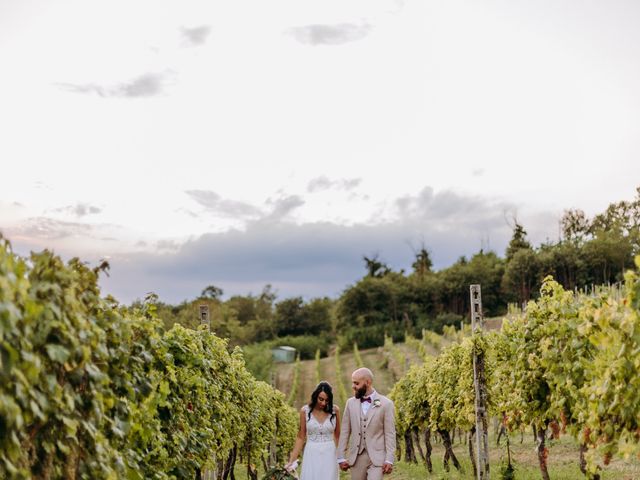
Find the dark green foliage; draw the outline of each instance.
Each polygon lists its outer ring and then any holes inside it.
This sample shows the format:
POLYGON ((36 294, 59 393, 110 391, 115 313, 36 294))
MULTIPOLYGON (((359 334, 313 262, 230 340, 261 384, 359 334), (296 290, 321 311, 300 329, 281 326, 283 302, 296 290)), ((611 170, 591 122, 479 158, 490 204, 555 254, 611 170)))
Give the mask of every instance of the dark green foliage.
POLYGON ((516 478, 515 469, 512 463, 502 463, 500 466, 500 476, 501 480, 515 480, 516 478))
POLYGON ((516 251, 511 259, 507 264, 502 281, 503 290, 507 292, 508 300, 517 302, 519 305, 527 301, 531 298, 534 291, 536 291, 540 283, 539 276, 540 271, 538 257, 533 249, 527 249, 523 248, 516 251))
POLYGON ((524 230, 523 226, 516 222, 513 231, 512 239, 510 241, 507 247, 505 256, 507 261, 511 261, 516 253, 521 250, 531 250, 532 246, 526 239, 527 232, 524 230))
POLYGON ((271 382, 271 374, 273 366, 272 351, 271 353, 272 342, 260 342, 246 345, 241 347, 247 368, 256 379, 267 382, 271 382))
POLYGON ((385 341, 385 335, 390 338, 395 342, 403 342, 407 333, 418 338, 421 336, 423 328, 438 333, 442 333, 445 326, 452 326, 459 328, 463 317, 453 313, 443 313, 433 317, 419 317, 416 322, 408 326, 401 323, 397 324, 390 323, 373 325, 361 327, 347 327, 340 331, 338 342, 341 348, 346 349, 351 348, 354 343, 357 343, 359 349, 366 349, 383 346, 385 341))
POLYGON ((277 336, 292 336, 322 334, 330 331, 332 323, 331 320, 331 314, 332 302, 327 298, 317 298, 306 304, 300 296, 279 301, 275 307, 275 332, 277 336))
MULTIPOLYGON (((441 313, 434 319, 426 319, 423 321, 418 323, 416 330, 421 333, 424 330, 429 330, 437 333, 442 334, 445 326, 453 326, 459 329, 461 322, 466 320, 463 316, 452 313, 441 313)), ((418 336, 417 332, 415 336, 418 336)))
POLYGON ((370 258, 366 257, 368 256, 363 256, 363 260, 366 268, 368 277, 380 278, 382 277, 391 271, 387 265, 383 262, 378 259, 378 255, 377 254, 370 258))
POLYGON ((220 288, 214 285, 209 285, 202 291, 200 296, 203 298, 207 298, 216 299, 220 298, 223 294, 223 290, 220 288))
POLYGON ((387 327, 383 324, 363 327, 349 327, 344 329, 341 333, 339 339, 339 344, 342 349, 346 350, 351 347, 354 343, 358 343, 358 348, 363 349, 368 349, 384 345, 385 332, 391 337, 402 338, 399 330, 395 332, 389 332, 387 327))
POLYGON ((432 272, 433 263, 429 253, 424 246, 423 246, 419 252, 415 256, 415 260, 412 265, 415 274, 422 277, 432 272))

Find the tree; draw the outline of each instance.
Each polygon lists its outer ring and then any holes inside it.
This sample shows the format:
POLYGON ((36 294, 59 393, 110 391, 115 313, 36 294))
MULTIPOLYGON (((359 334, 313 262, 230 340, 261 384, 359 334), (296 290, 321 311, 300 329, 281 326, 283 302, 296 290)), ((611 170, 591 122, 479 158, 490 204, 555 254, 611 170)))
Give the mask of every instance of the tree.
POLYGON ((564 240, 558 243, 550 243, 542 244, 538 250, 537 254, 539 265, 540 279, 550 275, 567 290, 574 290, 575 288, 584 286, 587 282, 588 274, 588 267, 585 259, 584 250, 584 246, 570 240, 564 240))
POLYGON ((203 289, 200 295, 201 298, 218 299, 223 295, 223 290, 220 288, 214 285, 209 285, 203 289))
POLYGON ((347 288, 341 296, 338 308, 338 317, 344 325, 360 327, 392 323, 397 325, 403 318, 405 312, 409 312, 412 300, 408 279, 400 272, 388 272, 385 276, 381 277, 366 276, 354 285, 347 288))
POLYGON ((524 230, 523 226, 517 223, 516 221, 512 237, 507 247, 506 252, 506 257, 507 261, 510 261, 518 250, 525 249, 532 249, 531 245, 526 239, 527 232, 524 230))
POLYGON ((561 220, 561 227, 563 236, 563 240, 578 244, 582 244, 589 232, 591 227, 590 222, 583 211, 579 209, 570 209, 565 211, 561 220))
POLYGON ((431 273, 431 269, 433 265, 429 252, 423 246, 419 252, 415 256, 415 260, 412 266, 414 273, 420 276, 423 276, 429 273, 431 273))
POLYGON ((334 302, 325 296, 324 298, 316 298, 303 305, 303 323, 306 329, 306 333, 311 334, 320 334, 332 332, 334 326, 333 313, 333 306, 334 302))
POLYGON ((483 307, 486 313, 492 315, 503 312, 505 307, 503 300, 500 296, 500 285, 505 267, 504 262, 493 252, 485 253, 482 250, 469 259, 462 257, 452 266, 437 273, 440 280, 439 297, 441 302, 440 311, 450 312, 467 317, 469 310, 469 285, 474 284, 481 284, 483 293, 483 307))
POLYGON ((304 303, 302 297, 295 297, 291 298, 285 299, 276 304, 275 317, 277 336, 298 335, 302 335, 307 333, 304 325, 303 304, 304 303))
MULTIPOLYGON (((469 285, 474 284, 480 284, 482 287, 482 304, 485 314, 489 316, 493 316, 505 313, 506 307, 504 300, 501 294, 501 283, 505 269, 505 261, 497 256, 495 252, 488 252, 486 253, 481 250, 471 258, 467 266, 468 274, 467 278, 469 283, 462 293, 467 301, 469 298, 469 285)), ((468 317, 468 310, 463 313, 468 317)))
POLYGON ((371 258, 366 257, 368 256, 363 256, 363 260, 364 260, 367 271, 367 275, 370 277, 374 277, 379 278, 385 275, 390 272, 389 267, 384 263, 378 260, 378 253, 371 258))
POLYGON ((522 248, 517 250, 511 259, 507 264, 502 282, 503 290, 520 304, 531 299, 533 291, 539 282, 539 270, 538 259, 533 249, 529 248, 522 248))
POLYGON ((622 280, 625 269, 632 266, 633 262, 632 247, 629 237, 622 235, 619 230, 597 230, 593 239, 586 243, 583 249, 583 253, 590 268, 592 283, 611 283, 622 280))
POLYGON ((276 296, 270 285, 266 285, 258 296, 251 295, 231 297, 225 304, 229 306, 235 313, 239 322, 243 326, 244 332, 244 337, 248 342, 261 341, 271 339, 277 335, 274 317, 274 310, 273 306, 276 296))

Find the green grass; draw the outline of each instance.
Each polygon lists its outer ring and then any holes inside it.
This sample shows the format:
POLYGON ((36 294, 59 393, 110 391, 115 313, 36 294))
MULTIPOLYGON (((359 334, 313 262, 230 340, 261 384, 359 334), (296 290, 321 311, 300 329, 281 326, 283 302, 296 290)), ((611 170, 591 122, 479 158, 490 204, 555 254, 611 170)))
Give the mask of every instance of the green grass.
MULTIPOLYGON (((473 479, 473 469, 471 465, 466 444, 455 442, 454 451, 463 468, 461 473, 457 472, 451 464, 448 474, 443 467, 443 458, 444 448, 439 444, 435 444, 432 455, 433 473, 429 475, 424 464, 409 464, 401 461, 397 462, 394 473, 390 480, 428 479, 439 480, 473 479)), ((566 436, 560 439, 548 442, 549 453, 548 460, 548 466, 551 479, 564 480, 584 480, 585 476, 580 472, 578 462, 579 458, 578 447, 570 437, 566 436)), ((512 435, 512 463, 515 468, 515 478, 519 480, 541 480, 541 475, 538 464, 535 444, 531 435, 524 435, 523 444, 520 443, 520 434, 512 435)), ((640 479, 640 461, 636 460, 623 461, 619 458, 601 471, 601 480, 635 480, 640 479)), ((506 456, 503 440, 502 447, 495 447, 495 441, 491 438, 490 451, 490 466, 492 479, 500 479, 500 464, 506 456)))
MULTIPOLYGON (((458 472, 451 464, 449 473, 445 471, 443 465, 443 454, 444 450, 441 444, 434 444, 432 453, 433 473, 429 474, 424 463, 412 464, 401 461, 395 462, 393 475, 385 476, 385 480, 415 480, 419 479, 434 480, 469 480, 474 478, 473 471, 468 454, 467 445, 456 440, 454 451, 463 468, 462 472, 458 472)), ((549 473, 552 480, 585 480, 584 476, 580 471, 578 465, 578 450, 572 439, 567 437, 548 442, 549 454, 548 461, 549 473)), ((515 479, 520 480, 540 480, 541 476, 537 461, 535 446, 532 436, 525 435, 521 445, 519 435, 513 435, 512 456, 515 469, 515 479)), ((640 461, 636 459, 625 461, 614 459, 611 464, 603 469, 601 473, 601 480, 640 480, 640 461)), ((496 447, 494 442, 490 447, 490 457, 491 479, 500 479, 500 465, 503 458, 506 454, 504 448, 496 447)), ((247 478, 245 465, 237 465, 235 472, 238 480, 247 478)), ((350 473, 341 472, 340 480, 350 480, 350 473)))

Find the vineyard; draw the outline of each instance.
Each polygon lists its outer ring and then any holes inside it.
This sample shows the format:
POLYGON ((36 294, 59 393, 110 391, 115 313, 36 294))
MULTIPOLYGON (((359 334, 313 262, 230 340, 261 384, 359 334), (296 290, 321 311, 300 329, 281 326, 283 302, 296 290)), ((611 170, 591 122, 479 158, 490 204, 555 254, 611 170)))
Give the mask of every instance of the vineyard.
POLYGON ((242 351, 203 328, 190 329, 177 324, 165 330, 157 316, 153 294, 137 307, 124 307, 111 297, 102 298, 96 281, 107 265, 91 269, 76 258, 66 263, 48 251, 21 258, 13 253, 7 241, 0 242, 0 478, 20 479, 79 478, 131 479, 196 478, 259 478, 259 472, 282 463, 293 444, 297 429, 297 411, 320 378, 333 384, 336 403, 342 406, 350 394, 350 373, 361 365, 369 366, 376 374, 375 388, 395 399, 400 459, 392 478, 472 478, 475 469, 473 439, 475 421, 472 353, 484 353, 490 418, 492 478, 640 478, 640 277, 629 271, 623 287, 596 289, 588 293, 568 292, 550 278, 543 283, 540 298, 521 312, 511 312, 496 328, 476 333, 447 326, 441 335, 424 329, 420 339, 407 334, 403 344, 386 337, 384 346, 376 349, 334 348, 326 358, 318 351, 314 359, 279 365, 273 376, 275 387, 255 379, 245 366, 242 351))
MULTIPOLYGON (((630 271, 622 288, 598 288, 588 294, 566 291, 549 277, 544 283, 540 300, 529 303, 524 313, 513 313, 502 321, 502 328, 474 335, 447 327, 443 335, 424 330, 421 340, 408 336, 404 344, 395 344, 389 337, 381 349, 361 352, 355 347, 350 359, 344 358, 342 371, 329 368, 333 360, 328 358, 322 377, 338 384, 348 382, 348 374, 361 357, 379 374, 375 384, 382 393, 389 393, 396 403, 398 434, 402 439, 399 454, 407 464, 424 463, 423 477, 428 472, 453 478, 473 478, 475 470, 475 451, 471 440, 475 425, 473 374, 471 362, 473 350, 482 350, 486 355, 492 447, 492 478, 640 478, 640 376, 640 278, 630 271), (513 467, 520 473, 513 477, 513 467), (558 463, 552 458, 557 451, 558 463)), ((400 463, 400 473, 407 467, 415 475, 415 471, 400 463)), ((298 396, 298 405, 306 399, 298 396)))
POLYGON ((34 254, 27 260, 17 257, 3 240, 0 255, 0 478, 23 479, 75 478, 132 479, 195 478, 205 470, 213 471, 217 478, 227 478, 237 462, 245 464, 248 478, 257 478, 257 464, 266 467, 281 461, 291 448, 297 429, 297 412, 287 405, 284 395, 266 383, 256 381, 245 368, 240 350, 229 352, 225 341, 206 331, 186 329, 177 325, 162 334, 151 297, 140 309, 121 308, 113 298, 101 298, 96 284, 100 268, 91 270, 75 258, 66 265, 49 252, 34 254))

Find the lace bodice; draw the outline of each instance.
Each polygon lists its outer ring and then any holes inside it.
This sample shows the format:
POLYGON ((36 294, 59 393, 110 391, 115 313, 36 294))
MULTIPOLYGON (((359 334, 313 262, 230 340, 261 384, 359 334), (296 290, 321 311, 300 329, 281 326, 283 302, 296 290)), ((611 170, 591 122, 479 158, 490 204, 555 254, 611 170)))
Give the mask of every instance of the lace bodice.
POLYGON ((330 415, 326 418, 324 422, 320 423, 312 413, 309 419, 309 407, 305 405, 305 415, 307 419, 306 427, 307 433, 307 440, 311 442, 330 442, 334 441, 334 435, 336 416, 332 420, 330 415))

